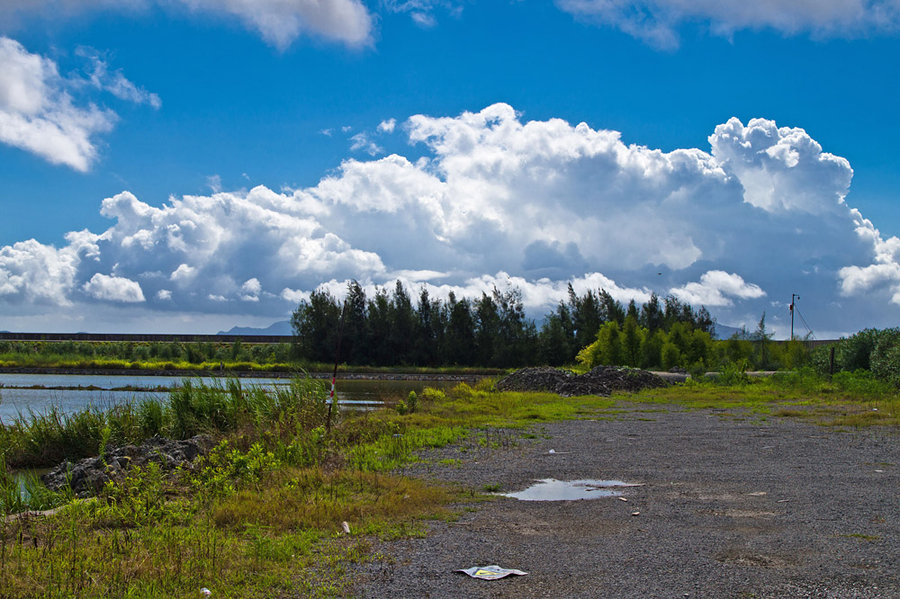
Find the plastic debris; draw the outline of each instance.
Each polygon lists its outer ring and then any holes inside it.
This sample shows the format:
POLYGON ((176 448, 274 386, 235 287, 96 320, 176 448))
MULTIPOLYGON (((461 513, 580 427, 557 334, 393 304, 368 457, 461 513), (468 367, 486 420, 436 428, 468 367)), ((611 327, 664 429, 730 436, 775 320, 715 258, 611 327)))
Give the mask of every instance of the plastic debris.
POLYGON ((342 528, 344 533, 346 534, 350 534, 351 530, 350 529, 349 523, 347 521, 343 521, 342 524, 342 528))
POLYGON ((473 578, 488 580, 494 580, 506 577, 510 575, 516 575, 518 576, 527 575, 527 572, 516 569, 503 568, 497 565, 486 565, 488 566, 474 567, 456 570, 455 572, 463 573, 473 578))
POLYGON ((623 497, 618 497, 619 500, 623 502, 627 502, 628 500, 627 498, 623 497))
POLYGON ((200 592, 201 596, 205 597, 209 597, 212 593, 211 592, 208 588, 204 587, 203 586, 200 590, 200 592))
POLYGON ((639 516, 640 514, 639 510, 631 513, 631 516, 639 516))

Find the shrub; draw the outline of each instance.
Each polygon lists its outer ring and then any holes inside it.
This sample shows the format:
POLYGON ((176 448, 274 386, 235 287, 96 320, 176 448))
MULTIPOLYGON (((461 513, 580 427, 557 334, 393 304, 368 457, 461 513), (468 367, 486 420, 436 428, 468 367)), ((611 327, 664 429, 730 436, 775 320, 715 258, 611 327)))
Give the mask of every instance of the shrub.
POLYGON ((870 357, 871 369, 876 377, 900 388, 900 329, 888 329, 881 331, 870 357))

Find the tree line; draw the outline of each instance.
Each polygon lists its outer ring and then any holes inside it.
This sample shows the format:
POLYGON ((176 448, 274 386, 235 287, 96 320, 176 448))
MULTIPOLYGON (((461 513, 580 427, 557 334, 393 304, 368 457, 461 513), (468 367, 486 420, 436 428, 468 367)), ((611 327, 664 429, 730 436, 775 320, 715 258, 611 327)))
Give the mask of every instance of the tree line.
POLYGON ((594 342, 602 326, 611 322, 623 328, 629 318, 647 331, 666 331, 679 322, 685 330, 712 333, 716 324, 705 307, 696 310, 672 296, 661 298, 654 294, 640 307, 632 300, 626 307, 605 290, 590 290, 579 296, 569 284, 567 299, 546 315, 539 327, 525 315, 521 291, 515 288, 504 290, 495 289, 474 299, 458 298, 451 291, 446 302, 433 297, 423 287, 415 301, 399 280, 390 291, 379 287, 370 298, 357 281, 350 281, 343 303, 326 290, 317 290, 293 312, 291 321, 294 332, 294 352, 298 358, 315 362, 341 362, 353 365, 463 366, 512 367, 540 364, 555 366, 574 363, 578 351, 594 342))

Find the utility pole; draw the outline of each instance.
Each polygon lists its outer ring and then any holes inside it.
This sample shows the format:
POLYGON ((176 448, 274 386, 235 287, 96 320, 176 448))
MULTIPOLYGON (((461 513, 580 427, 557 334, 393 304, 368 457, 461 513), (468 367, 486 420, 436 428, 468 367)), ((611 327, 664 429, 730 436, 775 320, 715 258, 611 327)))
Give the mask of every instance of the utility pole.
POLYGON ((800 296, 792 292, 792 297, 790 305, 791 321, 791 331, 790 340, 794 340, 794 321, 795 303, 795 299, 800 299, 800 296))

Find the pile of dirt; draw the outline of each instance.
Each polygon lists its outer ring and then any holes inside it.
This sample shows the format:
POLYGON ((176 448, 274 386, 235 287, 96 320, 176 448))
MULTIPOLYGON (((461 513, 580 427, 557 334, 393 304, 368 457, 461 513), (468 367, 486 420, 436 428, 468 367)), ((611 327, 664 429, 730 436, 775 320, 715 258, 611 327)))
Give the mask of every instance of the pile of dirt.
POLYGON ((563 396, 592 395, 608 396, 614 391, 636 392, 648 388, 656 388, 668 385, 667 381, 659 376, 645 370, 607 366, 599 366, 582 375, 575 375, 570 372, 550 367, 534 368, 523 368, 501 379, 496 385, 497 389, 505 391, 545 391, 557 393, 563 396))
POLYGON ((111 449, 106 456, 81 459, 74 463, 66 461, 42 477, 44 484, 52 490, 57 491, 69 486, 78 497, 86 497, 98 493, 107 481, 123 479, 130 467, 144 467, 151 462, 159 463, 163 471, 170 471, 180 466, 189 466, 198 456, 205 455, 214 445, 213 439, 208 435, 198 435, 189 439, 181 440, 173 440, 157 437, 148 440, 139 446, 127 445, 111 449))

